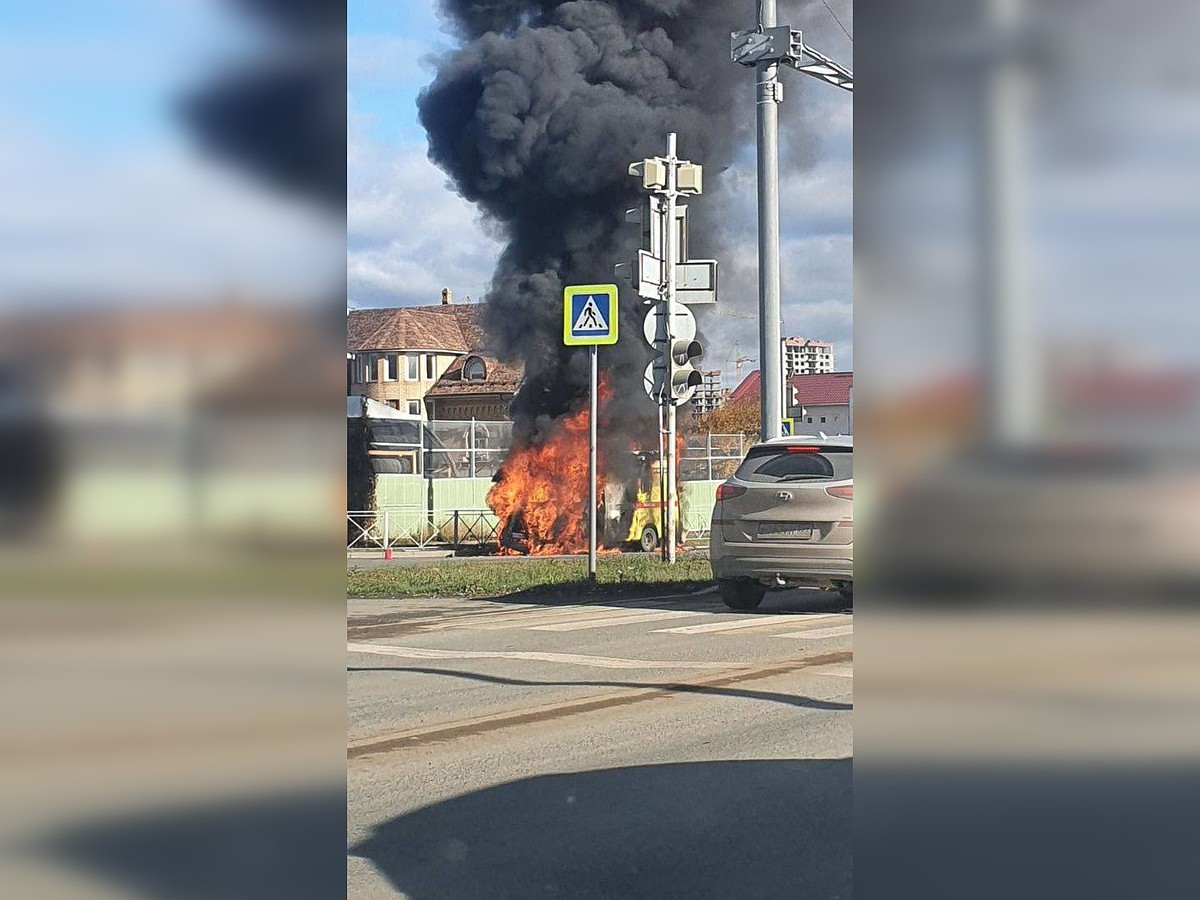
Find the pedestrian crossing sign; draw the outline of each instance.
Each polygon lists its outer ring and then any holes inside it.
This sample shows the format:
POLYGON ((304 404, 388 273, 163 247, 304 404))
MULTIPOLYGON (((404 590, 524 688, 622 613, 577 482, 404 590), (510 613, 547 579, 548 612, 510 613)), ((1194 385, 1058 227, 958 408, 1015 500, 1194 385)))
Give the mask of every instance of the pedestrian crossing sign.
POLYGON ((570 346, 611 345, 618 341, 618 324, 617 285, 597 285, 567 286, 564 291, 564 344, 570 346))

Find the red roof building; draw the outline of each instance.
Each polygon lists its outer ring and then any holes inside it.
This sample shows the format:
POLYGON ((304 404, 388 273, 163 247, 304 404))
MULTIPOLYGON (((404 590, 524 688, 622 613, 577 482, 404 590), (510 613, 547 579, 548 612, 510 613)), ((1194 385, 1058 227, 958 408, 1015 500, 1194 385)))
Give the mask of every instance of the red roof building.
MULTIPOLYGON (((789 396, 784 397, 785 405, 789 408, 802 406, 849 405, 853 386, 853 372, 848 372, 790 376, 788 380, 789 396)), ((760 391, 760 372, 754 369, 730 395, 729 402, 757 398, 760 391)))

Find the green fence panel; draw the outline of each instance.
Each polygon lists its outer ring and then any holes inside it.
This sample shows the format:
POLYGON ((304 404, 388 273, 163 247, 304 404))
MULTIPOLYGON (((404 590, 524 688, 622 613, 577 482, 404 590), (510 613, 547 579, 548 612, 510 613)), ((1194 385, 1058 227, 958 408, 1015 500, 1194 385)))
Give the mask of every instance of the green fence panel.
POLYGON ((388 543, 393 544, 425 537, 428 529, 428 482, 423 476, 414 474, 381 473, 376 476, 375 502, 377 529, 382 532, 383 520, 383 511, 387 511, 386 525, 388 543))
POLYGON ((684 530, 688 532, 709 530, 712 513, 716 500, 716 489, 723 481, 687 481, 681 483, 681 512, 684 530))
POLYGON ((424 510, 428 504, 428 482, 422 475, 382 473, 376 476, 375 509, 416 507, 424 510))
POLYGON ((493 484, 490 478, 457 478, 453 479, 433 479, 433 509, 436 522, 457 510, 480 510, 487 509, 486 496, 493 484))
POLYGON ((488 511, 486 497, 493 484, 490 478, 433 479, 433 518, 434 526, 446 541, 452 541, 455 537, 454 513, 459 511, 458 538, 468 541, 490 536, 498 524, 497 518, 488 511))

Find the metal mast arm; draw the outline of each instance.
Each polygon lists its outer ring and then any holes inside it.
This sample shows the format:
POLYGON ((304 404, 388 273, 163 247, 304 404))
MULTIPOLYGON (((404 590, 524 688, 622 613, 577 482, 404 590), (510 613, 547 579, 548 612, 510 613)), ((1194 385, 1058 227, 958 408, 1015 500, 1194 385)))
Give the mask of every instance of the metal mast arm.
POLYGON ((792 35, 791 55, 783 61, 797 70, 849 91, 853 92, 853 75, 852 71, 803 43, 802 33, 794 31, 792 35))

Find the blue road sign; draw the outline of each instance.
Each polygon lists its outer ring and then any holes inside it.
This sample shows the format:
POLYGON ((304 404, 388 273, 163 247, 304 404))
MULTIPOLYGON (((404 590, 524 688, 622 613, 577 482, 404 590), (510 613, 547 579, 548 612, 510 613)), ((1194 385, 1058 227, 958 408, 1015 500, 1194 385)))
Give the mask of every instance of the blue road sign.
POLYGON ((618 324, 617 285, 597 285, 567 286, 564 291, 564 344, 569 346, 612 345, 618 341, 618 324))

